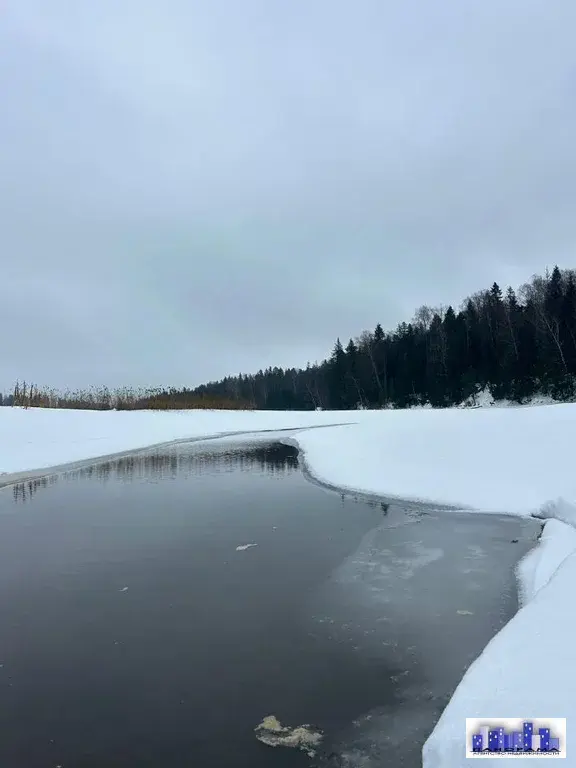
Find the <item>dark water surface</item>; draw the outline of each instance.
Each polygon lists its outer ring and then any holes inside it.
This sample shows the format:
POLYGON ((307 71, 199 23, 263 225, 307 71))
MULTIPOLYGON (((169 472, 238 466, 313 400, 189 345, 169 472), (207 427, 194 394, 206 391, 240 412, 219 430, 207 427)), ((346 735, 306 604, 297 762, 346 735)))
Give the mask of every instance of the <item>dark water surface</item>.
POLYGON ((308 483, 299 471, 296 450, 276 444, 218 442, 163 448, 0 491, 0 767, 9 768, 285 768, 311 765, 308 756, 295 750, 265 747, 254 738, 253 729, 269 713, 287 724, 314 723, 325 731, 325 743, 316 765, 419 766, 421 745, 467 665, 516 609, 513 565, 534 541, 540 529, 534 521, 358 503, 308 483), (252 542, 258 545, 240 552, 235 547, 252 542))

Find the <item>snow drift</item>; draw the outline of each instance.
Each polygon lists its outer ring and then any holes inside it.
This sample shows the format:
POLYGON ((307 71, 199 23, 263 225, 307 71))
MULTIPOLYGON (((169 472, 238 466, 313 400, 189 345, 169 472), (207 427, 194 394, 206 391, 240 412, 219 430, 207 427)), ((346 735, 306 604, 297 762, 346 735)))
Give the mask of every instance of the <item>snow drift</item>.
MULTIPOLYGON (((313 475, 326 483, 367 493, 489 512, 526 515, 533 513, 540 515, 543 505, 560 496, 567 500, 576 499, 576 474, 573 470, 572 447, 576 430, 576 404, 560 404, 525 408, 433 409, 362 412, 354 415, 355 424, 297 434, 296 440, 313 475)), ((347 421, 340 413, 337 421, 347 421)))

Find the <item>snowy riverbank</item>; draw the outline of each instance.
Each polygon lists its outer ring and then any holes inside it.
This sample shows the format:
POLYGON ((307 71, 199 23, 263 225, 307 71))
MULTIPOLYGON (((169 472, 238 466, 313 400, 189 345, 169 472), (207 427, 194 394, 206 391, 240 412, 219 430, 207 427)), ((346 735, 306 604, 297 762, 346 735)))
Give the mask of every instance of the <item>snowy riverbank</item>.
POLYGON ((355 421, 356 413, 314 412, 224 411, 90 411, 0 407, 0 473, 16 473, 54 467, 64 464, 138 449, 175 440, 216 435, 223 433, 304 427, 355 421))
POLYGON ((0 408, 0 472, 9 473, 37 470, 174 440, 235 432, 294 428, 302 430, 291 435, 302 450, 309 470, 317 479, 332 485, 384 496, 428 501, 477 511, 509 513, 559 519, 547 521, 541 542, 517 568, 522 605, 516 617, 496 636, 469 669, 424 748, 424 768, 447 768, 463 765, 465 717, 488 716, 572 718, 576 713, 572 692, 572 670, 576 668, 576 623, 564 606, 569 605, 576 577, 576 484, 571 450, 576 432, 576 404, 558 404, 526 408, 422 409, 399 411, 311 412, 91 412, 0 408), (527 680, 525 668, 545 656, 547 673, 538 677, 538 686, 527 680), (338 424, 346 424, 316 431, 308 428, 338 424))

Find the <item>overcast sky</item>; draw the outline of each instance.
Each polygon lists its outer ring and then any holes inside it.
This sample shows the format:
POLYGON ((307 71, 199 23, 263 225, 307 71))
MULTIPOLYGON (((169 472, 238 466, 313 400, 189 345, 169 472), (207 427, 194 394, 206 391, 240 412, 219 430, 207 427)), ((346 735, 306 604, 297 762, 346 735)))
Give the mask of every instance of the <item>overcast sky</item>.
POLYGON ((56 387, 188 385, 270 365, 302 365, 327 356, 337 335, 344 341, 380 321, 387 330, 410 318, 419 304, 458 304, 467 294, 496 282, 517 286, 548 266, 576 267, 576 2, 569 0, 257 0, 1 0, 0 23, 0 388, 7 390, 17 377, 56 387))

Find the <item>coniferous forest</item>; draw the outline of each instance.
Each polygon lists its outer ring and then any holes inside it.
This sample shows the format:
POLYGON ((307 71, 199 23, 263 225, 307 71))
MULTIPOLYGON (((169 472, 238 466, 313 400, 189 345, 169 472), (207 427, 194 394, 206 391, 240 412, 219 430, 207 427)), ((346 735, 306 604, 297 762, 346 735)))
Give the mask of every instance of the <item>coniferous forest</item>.
POLYGON ((347 341, 337 340, 329 357, 321 363, 298 369, 269 368, 250 375, 231 376, 196 388, 194 394, 242 402, 259 409, 333 409, 403 407, 428 403, 438 408, 462 402, 482 389, 489 389, 494 398, 520 402, 536 394, 547 394, 558 400, 572 400, 576 395, 576 270, 561 270, 556 267, 543 277, 537 275, 515 292, 511 287, 504 290, 496 283, 466 299, 460 307, 419 308, 410 322, 401 322, 394 331, 385 331, 379 323, 374 330, 347 341))

